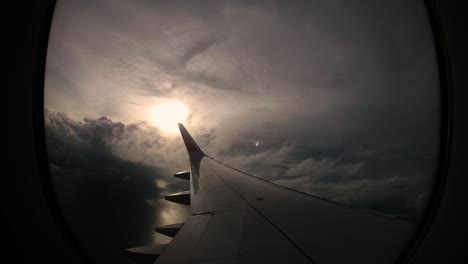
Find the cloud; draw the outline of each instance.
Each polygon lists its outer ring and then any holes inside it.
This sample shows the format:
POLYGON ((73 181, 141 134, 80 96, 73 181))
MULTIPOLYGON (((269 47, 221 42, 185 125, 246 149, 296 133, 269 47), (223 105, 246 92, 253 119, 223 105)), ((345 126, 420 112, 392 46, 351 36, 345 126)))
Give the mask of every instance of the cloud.
MULTIPOLYGON (((395 212, 408 210, 429 188, 436 160, 440 103, 436 61, 429 23, 422 3, 386 1, 377 3, 370 1, 363 4, 339 3, 333 1, 275 2, 220 2, 200 3, 128 1, 103 1, 94 3, 82 2, 59 3, 54 18, 48 52, 45 105, 62 113, 74 113, 74 122, 58 112, 48 126, 58 130, 54 140, 70 141, 66 146, 107 157, 115 157, 128 162, 157 168, 164 174, 186 166, 186 154, 180 139, 162 134, 152 123, 147 109, 162 102, 178 100, 187 105, 190 115, 185 123, 207 153, 238 168, 263 177, 300 187, 308 192, 345 202, 395 212), (380 194, 370 192, 371 187, 381 190, 380 194), (409 187, 397 188, 402 181, 409 187)), ((71 155, 64 146, 53 151, 71 155)))
POLYGON ((211 36, 213 37, 204 38, 197 42, 191 47, 187 50, 185 52, 182 56, 181 58, 181 62, 184 66, 185 65, 193 58, 199 54, 209 49, 209 48, 217 43, 222 40, 220 37, 211 36))
POLYGON ((378 157, 372 156, 373 151, 365 151, 366 155, 362 157, 362 153, 351 154, 347 157, 334 158, 330 157, 315 159, 311 158, 289 165, 282 176, 272 180, 275 183, 299 190, 313 195, 351 206, 402 216, 416 220, 424 209, 431 182, 431 178, 418 171, 413 171, 404 166, 392 168, 390 164, 376 165, 378 157))
POLYGON ((324 147, 348 148, 351 143, 377 149, 382 142, 404 144, 415 141, 426 142, 437 137, 433 128, 438 111, 437 69, 428 25, 423 13, 424 7, 410 2, 407 7, 392 1, 381 4, 351 5, 316 1, 293 4, 278 2, 267 3, 225 2, 205 4, 153 3, 122 1, 114 2, 105 1, 95 4, 83 3, 59 4, 52 29, 47 66, 46 91, 46 105, 62 112, 72 112, 81 118, 96 118, 103 116, 130 124, 150 120, 147 108, 167 100, 181 100, 189 106, 191 114, 191 125, 200 129, 217 128, 223 135, 230 133, 223 126, 239 130, 268 120, 272 129, 302 144, 324 147), (237 126, 226 125, 228 119, 237 126))
POLYGON ((308 179, 313 182, 322 181, 326 181, 332 179, 335 181, 354 175, 360 172, 365 165, 366 164, 362 161, 355 163, 343 163, 338 160, 332 160, 328 158, 324 158, 319 160, 309 158, 302 161, 298 164, 288 169, 286 176, 294 178, 297 177, 308 176, 308 179))

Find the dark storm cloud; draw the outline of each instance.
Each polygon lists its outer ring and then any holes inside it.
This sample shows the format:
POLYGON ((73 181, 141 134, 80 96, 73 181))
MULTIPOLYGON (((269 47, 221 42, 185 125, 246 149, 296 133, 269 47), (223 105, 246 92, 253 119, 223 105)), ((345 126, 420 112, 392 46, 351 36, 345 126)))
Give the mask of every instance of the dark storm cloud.
POLYGON ((95 119, 86 118, 82 121, 77 121, 62 113, 53 111, 46 109, 46 123, 48 139, 50 143, 49 155, 55 158, 65 157, 69 156, 79 160, 83 159, 83 162, 89 162, 94 159, 88 155, 81 155, 82 151, 102 158, 126 160, 144 166, 152 166, 155 170, 156 175, 163 173, 167 173, 167 169, 174 169, 174 167, 185 166, 186 153, 179 151, 167 151, 176 153, 165 157, 158 156, 158 152, 174 148, 180 148, 184 151, 182 143, 178 140, 169 140, 161 136, 158 129, 144 123, 130 124, 124 124, 120 122, 114 122, 106 117, 102 117, 95 119), (152 151, 156 155, 150 160, 146 160, 150 156, 152 151), (177 156, 179 153, 183 153, 183 155, 177 156), (170 164, 165 162, 171 160, 170 164), (143 153, 139 156, 138 152, 143 153), (72 149, 77 151, 68 151, 72 149))
MULTIPOLYGON (((146 129, 140 124, 127 125, 102 117, 98 119, 86 119, 80 123, 61 113, 45 110, 46 140, 51 173, 59 203, 75 235, 97 262, 127 263, 126 259, 121 257, 121 249, 153 243, 153 227, 168 223, 158 212, 163 214, 177 209, 179 215, 188 214, 187 208, 180 208, 168 202, 160 201, 165 194, 183 190, 188 188, 187 184, 171 177, 165 166, 158 167, 158 163, 154 163, 153 166, 145 165, 143 161, 130 161, 118 156, 112 148, 116 143, 130 137, 129 145, 137 145, 140 150, 155 148, 164 143, 157 136, 157 131, 145 131, 146 138, 139 140, 137 131, 146 129)), ((182 221, 175 218, 168 221, 182 221)))

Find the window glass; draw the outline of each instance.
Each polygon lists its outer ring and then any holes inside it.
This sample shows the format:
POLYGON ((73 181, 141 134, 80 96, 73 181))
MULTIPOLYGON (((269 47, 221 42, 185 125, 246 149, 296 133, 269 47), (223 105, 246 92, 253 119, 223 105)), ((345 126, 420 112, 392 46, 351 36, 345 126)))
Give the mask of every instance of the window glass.
POLYGON ((120 251, 125 248, 170 241, 168 237, 154 233, 154 227, 184 221, 190 214, 188 207, 164 201, 164 195, 188 189, 188 184, 171 176, 175 172, 189 169, 187 156, 176 122, 184 123, 205 152, 229 165, 281 185, 337 202, 415 221, 419 219, 429 197, 438 154, 440 111, 440 92, 434 44, 426 11, 423 1, 127 1, 102 1, 61 1, 57 3, 51 30, 47 58, 45 88, 45 122, 51 174, 59 203, 74 234, 91 257, 99 263, 129 263, 120 251))

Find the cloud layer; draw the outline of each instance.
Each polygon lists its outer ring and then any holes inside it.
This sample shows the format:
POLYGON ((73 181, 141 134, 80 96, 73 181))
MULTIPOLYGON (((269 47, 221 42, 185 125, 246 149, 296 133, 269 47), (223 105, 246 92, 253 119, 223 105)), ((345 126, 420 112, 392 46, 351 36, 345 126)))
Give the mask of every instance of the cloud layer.
MULTIPOLYGON (((233 142, 224 138, 221 143, 218 139, 224 137, 215 130, 204 133, 193 133, 207 153, 227 164, 276 183, 337 202, 387 213, 417 218, 420 210, 424 208, 424 199, 429 195, 432 172, 436 155, 435 151, 430 152, 424 156, 406 146, 400 146, 393 149, 365 150, 354 152, 347 150, 338 150, 319 151, 307 148, 301 148, 294 144, 270 144, 260 141, 257 147, 254 141, 240 140, 233 142)), ((179 137, 165 137, 163 132, 145 123, 133 124, 125 124, 113 121, 105 117, 76 121, 61 113, 46 110, 46 123, 52 174, 58 181, 76 178, 77 181, 98 180, 106 181, 103 176, 124 182, 144 181, 148 184, 140 192, 149 195, 142 200, 153 200, 155 193, 162 195, 188 187, 170 177, 172 172, 187 169, 188 163, 186 151, 179 137), (140 168, 153 173, 142 178, 136 178, 140 168), (111 163, 115 161, 128 170, 125 174, 120 173, 121 167, 111 163), (99 168, 90 167, 89 164, 96 164, 99 168), (95 176, 97 168, 102 175, 95 176)))

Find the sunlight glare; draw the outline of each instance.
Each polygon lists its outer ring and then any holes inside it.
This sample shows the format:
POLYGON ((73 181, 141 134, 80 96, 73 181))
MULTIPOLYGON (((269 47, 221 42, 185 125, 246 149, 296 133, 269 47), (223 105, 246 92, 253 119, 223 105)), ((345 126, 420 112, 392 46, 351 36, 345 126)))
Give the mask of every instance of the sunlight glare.
POLYGON ((182 102, 178 101, 171 101, 164 103, 160 104, 153 107, 151 112, 153 123, 157 126, 162 130, 167 133, 176 133, 179 131, 177 123, 184 123, 188 115, 188 111, 186 106, 182 102))

